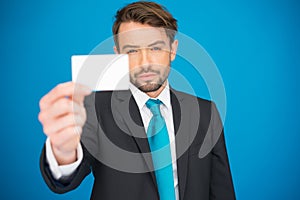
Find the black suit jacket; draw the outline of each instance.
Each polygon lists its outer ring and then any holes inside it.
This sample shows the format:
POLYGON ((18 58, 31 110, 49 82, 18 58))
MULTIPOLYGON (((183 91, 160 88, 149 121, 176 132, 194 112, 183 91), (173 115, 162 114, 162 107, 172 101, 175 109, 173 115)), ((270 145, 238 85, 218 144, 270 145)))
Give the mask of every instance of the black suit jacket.
MULTIPOLYGON (((56 193, 63 193, 75 189, 92 170, 95 179, 90 199, 97 199, 114 200, 118 199, 139 200, 159 200, 155 176, 152 170, 152 161, 148 143, 138 107, 130 91, 119 91, 115 92, 100 92, 94 93, 85 99, 85 105, 87 112, 87 121, 84 127, 81 140, 85 157, 75 173, 68 177, 62 177, 59 181, 53 178, 45 157, 45 148, 42 152, 40 163, 41 172, 49 188, 56 193)), ((177 168, 180 200, 207 200, 211 199, 224 200, 230 200, 235 199, 234 191, 225 144, 222 124, 215 106, 212 102, 183 93, 171 89, 171 102, 173 111, 174 127, 176 139, 177 168)))

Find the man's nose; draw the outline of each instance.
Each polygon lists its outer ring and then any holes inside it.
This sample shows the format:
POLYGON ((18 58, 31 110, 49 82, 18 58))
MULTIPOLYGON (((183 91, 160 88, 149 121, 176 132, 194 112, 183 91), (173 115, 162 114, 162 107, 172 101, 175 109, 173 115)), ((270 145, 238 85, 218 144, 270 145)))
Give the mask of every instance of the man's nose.
POLYGON ((149 65, 150 59, 150 57, 149 52, 147 48, 143 48, 142 50, 141 48, 140 57, 140 64, 141 66, 145 66, 149 65))

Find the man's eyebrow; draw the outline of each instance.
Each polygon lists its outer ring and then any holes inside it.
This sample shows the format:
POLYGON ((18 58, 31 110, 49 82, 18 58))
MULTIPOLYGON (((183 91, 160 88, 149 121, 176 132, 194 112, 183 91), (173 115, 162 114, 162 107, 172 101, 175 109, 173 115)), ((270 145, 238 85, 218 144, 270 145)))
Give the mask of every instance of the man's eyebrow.
POLYGON ((123 50, 127 48, 139 48, 141 46, 135 45, 125 45, 122 47, 122 51, 123 50))
MULTIPOLYGON (((148 47, 154 46, 158 44, 162 44, 165 45, 166 44, 165 41, 161 40, 157 40, 159 41, 156 41, 148 45, 148 47)), ((138 48, 141 46, 137 45, 131 45, 127 44, 129 45, 125 45, 122 47, 122 51, 123 50, 127 48, 138 48)))
POLYGON ((154 46, 158 44, 162 44, 165 45, 166 44, 165 41, 161 40, 159 40, 153 43, 148 45, 148 47, 154 46))

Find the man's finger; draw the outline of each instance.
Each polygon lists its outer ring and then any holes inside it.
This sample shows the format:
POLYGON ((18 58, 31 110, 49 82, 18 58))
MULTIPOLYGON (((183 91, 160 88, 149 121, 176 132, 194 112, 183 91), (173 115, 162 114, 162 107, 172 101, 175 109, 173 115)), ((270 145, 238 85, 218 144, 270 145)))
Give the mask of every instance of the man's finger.
POLYGON ((80 114, 74 115, 73 113, 61 117, 50 122, 51 124, 49 125, 45 124, 45 127, 47 127, 47 135, 50 136, 53 134, 60 132, 64 129, 68 127, 73 127, 78 126, 82 127, 84 125, 85 121, 86 120, 84 115, 78 115, 80 114))
POLYGON ((60 98, 65 97, 73 98, 74 101, 82 101, 78 103, 80 103, 83 101, 84 97, 85 96, 89 95, 91 92, 91 90, 87 87, 83 85, 72 82, 65 82, 67 83, 63 83, 59 84, 54 88, 40 100, 40 107, 41 109, 45 109, 53 104, 56 100, 60 98))
POLYGON ((56 133, 51 135, 50 138, 51 144, 56 147, 56 148, 61 150, 66 143, 72 142, 74 145, 73 149, 75 149, 79 141, 82 130, 82 127, 78 126, 69 126, 71 127, 67 127, 59 132, 56 133), (76 141, 74 144, 74 140, 76 141))
POLYGON ((42 110, 41 111, 39 115, 39 120, 43 123, 41 124, 49 123, 49 121, 52 121, 61 117, 62 116, 67 115, 71 113, 76 114, 85 114, 85 110, 83 106, 80 105, 72 100, 66 98, 62 98, 58 100, 52 105, 52 106, 42 110))

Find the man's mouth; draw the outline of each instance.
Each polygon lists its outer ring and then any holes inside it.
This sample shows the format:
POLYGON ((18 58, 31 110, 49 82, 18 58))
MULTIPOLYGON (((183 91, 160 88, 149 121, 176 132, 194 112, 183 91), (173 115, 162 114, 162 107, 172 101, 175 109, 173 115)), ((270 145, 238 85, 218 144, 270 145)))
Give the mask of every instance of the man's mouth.
POLYGON ((146 73, 142 73, 137 76, 137 80, 138 79, 142 81, 149 81, 154 79, 157 75, 157 73, 152 72, 148 72, 146 73))

